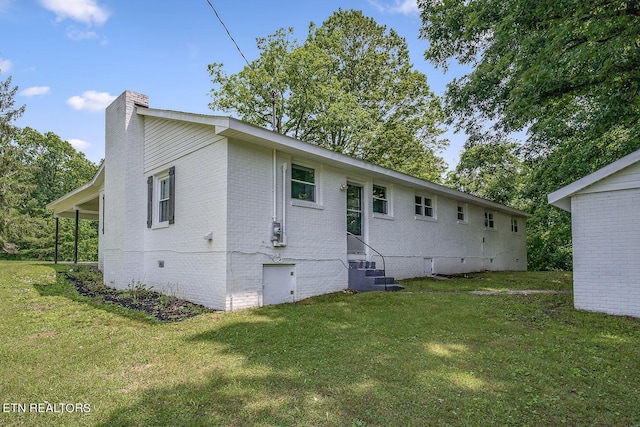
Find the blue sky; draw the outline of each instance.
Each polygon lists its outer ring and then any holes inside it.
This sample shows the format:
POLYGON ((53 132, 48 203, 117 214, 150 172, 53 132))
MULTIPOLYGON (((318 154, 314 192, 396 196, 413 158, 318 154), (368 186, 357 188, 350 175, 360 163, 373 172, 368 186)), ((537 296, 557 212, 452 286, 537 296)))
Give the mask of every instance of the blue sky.
MULTIPOLYGON (((51 131, 68 141, 95 163, 104 157, 104 108, 125 89, 149 95, 150 107, 206 114, 220 114, 209 109, 211 84, 206 65, 221 61, 229 75, 239 71, 246 65, 206 0, 0 0, 0 81, 12 76, 12 84, 19 86, 16 105, 26 104, 26 112, 16 125, 23 127, 29 126, 43 133, 51 131)), ((417 38, 421 24, 415 0, 233 0, 210 0, 249 61, 258 57, 255 39, 274 33, 279 28, 293 27, 298 40, 305 39, 309 22, 320 24, 339 8, 357 9, 406 38, 415 68, 426 74, 432 90, 440 96, 457 69, 445 75, 422 58, 428 43, 417 38)), ((457 163, 464 136, 449 134, 451 146, 441 154, 452 168, 457 163)))

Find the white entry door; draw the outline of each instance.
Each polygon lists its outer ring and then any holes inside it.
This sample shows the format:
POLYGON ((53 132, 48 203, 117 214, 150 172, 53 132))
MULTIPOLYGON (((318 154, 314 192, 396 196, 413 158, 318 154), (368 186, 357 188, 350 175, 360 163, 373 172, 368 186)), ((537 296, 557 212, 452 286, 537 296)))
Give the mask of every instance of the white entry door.
POLYGON ((296 281, 295 274, 295 265, 263 265, 263 305, 268 305, 294 302, 296 281))
POLYGON ((348 184, 346 193, 347 201, 346 203, 347 207, 347 253, 350 254, 364 255, 366 253, 363 238, 363 190, 362 186, 352 184, 348 184))

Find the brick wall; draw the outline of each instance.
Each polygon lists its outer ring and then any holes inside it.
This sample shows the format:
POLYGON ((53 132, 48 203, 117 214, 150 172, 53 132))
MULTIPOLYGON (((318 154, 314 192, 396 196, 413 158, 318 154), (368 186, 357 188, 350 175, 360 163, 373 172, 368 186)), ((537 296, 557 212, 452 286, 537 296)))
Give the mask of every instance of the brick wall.
POLYGON ((228 230, 228 309, 235 309, 262 304, 262 273, 264 264, 292 264, 296 266, 296 288, 294 292, 294 301, 347 288, 346 242, 345 233, 346 226, 344 193, 340 192, 340 175, 328 167, 315 164, 309 165, 317 168, 318 178, 322 184, 318 186, 318 203, 301 206, 291 206, 289 180, 292 157, 279 152, 277 159, 277 193, 276 214, 278 221, 282 221, 282 193, 284 189, 286 200, 286 247, 274 247, 271 241, 271 228, 273 213, 273 150, 232 140, 229 145, 228 230), (283 163, 287 165, 287 176, 283 187, 282 172, 283 163))
POLYGON ((144 281, 155 288, 218 309, 225 309, 226 275, 226 244, 227 240, 226 217, 226 141, 216 139, 212 128, 209 129, 213 143, 172 161, 159 165, 145 174, 151 176, 175 166, 175 223, 167 226, 145 228, 144 281), (212 231, 212 240, 203 237, 212 231))
POLYGON ((572 217, 574 269, 574 303, 576 308, 619 315, 629 315, 640 317, 640 240, 640 229, 637 225, 640 208, 640 189, 625 190, 575 195, 572 199, 572 217))
MULTIPOLYGON (((389 189, 390 216, 382 216, 372 213, 371 202, 365 203, 369 225, 369 243, 385 256, 388 274, 398 278, 416 277, 425 275, 425 259, 432 261, 435 274, 452 274, 488 270, 526 270, 526 241, 525 218, 518 218, 520 225, 518 233, 511 233, 511 216, 493 211, 495 226, 493 230, 486 230, 484 223, 485 208, 422 192, 400 185, 393 185, 377 179, 376 184, 385 186, 389 189), (432 199, 434 206, 435 218, 430 219, 415 215, 415 206, 414 202, 416 193, 426 195, 432 199), (465 222, 458 221, 457 212, 458 204, 465 207, 465 222)), ((368 198, 371 198, 371 185, 364 187, 368 198)), ((373 260, 379 261, 379 257, 374 255, 373 260)))
MULTIPOLYGON (((228 232, 228 293, 227 310, 262 304, 262 269, 264 264, 284 263, 296 265, 296 287, 294 300, 345 289, 348 278, 346 244, 346 193, 340 188, 348 182, 357 182, 363 185, 365 239, 386 257, 387 274, 399 278, 425 276, 425 259, 432 260, 436 273, 447 274, 488 270, 527 270, 525 218, 519 217, 519 233, 511 232, 511 216, 494 211, 495 229, 488 231, 484 224, 484 208, 465 204, 467 218, 463 224, 457 221, 457 201, 442 197, 434 197, 437 217, 433 220, 416 219, 414 200, 416 192, 411 188, 374 179, 300 157, 277 153, 277 220, 282 220, 282 192, 284 187, 286 199, 286 247, 273 247, 270 238, 272 213, 273 150, 233 140, 229 143, 228 232), (290 171, 292 162, 316 170, 316 203, 292 201, 290 195, 290 171), (389 187, 390 215, 382 216, 372 214, 372 187, 374 182, 389 187), (283 185, 281 167, 287 163, 288 173, 283 185)), ((382 264, 378 255, 369 250, 369 259, 382 264)))
POLYGON ((106 110, 105 149, 105 185, 104 220, 105 234, 100 236, 102 240, 100 247, 103 252, 103 259, 105 282, 110 285, 123 288, 132 280, 140 280, 144 275, 142 270, 145 215, 146 198, 143 177, 144 128, 143 119, 135 114, 136 105, 148 106, 148 97, 127 90, 115 100, 106 110))
POLYGON ((126 91, 107 110, 106 121, 105 168, 105 233, 101 237, 100 247, 105 283, 121 289, 137 283, 219 309, 225 309, 226 265, 226 141, 216 136, 212 127, 191 126, 176 139, 175 134, 180 128, 180 122, 173 122, 173 131, 154 138, 145 138, 145 117, 135 114, 135 104, 148 105, 147 97, 126 91), (147 178, 174 166, 176 173, 176 188, 175 223, 167 227, 147 228, 147 178), (158 147, 180 146, 182 139, 193 140, 196 133, 199 139, 208 139, 211 143, 194 145, 192 151, 172 158, 145 156, 145 151, 158 152, 158 147), (204 240, 204 234, 213 231, 213 240, 204 240))

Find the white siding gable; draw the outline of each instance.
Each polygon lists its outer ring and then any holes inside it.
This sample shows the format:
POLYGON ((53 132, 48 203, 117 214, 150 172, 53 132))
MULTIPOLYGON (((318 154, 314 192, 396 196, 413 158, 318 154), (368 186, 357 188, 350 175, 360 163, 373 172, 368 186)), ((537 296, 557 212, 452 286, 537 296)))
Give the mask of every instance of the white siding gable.
POLYGON ((582 194, 629 189, 640 188, 640 163, 636 163, 618 172, 599 181, 579 192, 578 194, 582 194))
POLYGON ((195 123, 165 120, 165 119, 148 116, 145 119, 145 136, 144 167, 145 173, 156 169, 204 147, 209 144, 217 142, 225 138, 215 135, 214 127, 195 123))

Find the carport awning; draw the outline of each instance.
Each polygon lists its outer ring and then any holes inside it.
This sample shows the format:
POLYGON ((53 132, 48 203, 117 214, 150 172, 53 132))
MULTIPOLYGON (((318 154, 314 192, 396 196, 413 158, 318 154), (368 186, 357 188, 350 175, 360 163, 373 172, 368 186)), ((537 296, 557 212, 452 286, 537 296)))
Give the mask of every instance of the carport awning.
POLYGON ((104 183, 104 164, 102 164, 91 181, 56 200, 47 204, 47 208, 53 211, 55 217, 62 218, 76 218, 76 212, 77 210, 79 219, 94 220, 99 220, 99 195, 104 183))

